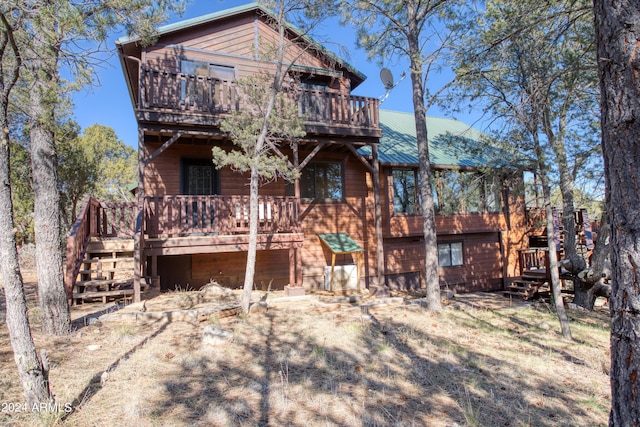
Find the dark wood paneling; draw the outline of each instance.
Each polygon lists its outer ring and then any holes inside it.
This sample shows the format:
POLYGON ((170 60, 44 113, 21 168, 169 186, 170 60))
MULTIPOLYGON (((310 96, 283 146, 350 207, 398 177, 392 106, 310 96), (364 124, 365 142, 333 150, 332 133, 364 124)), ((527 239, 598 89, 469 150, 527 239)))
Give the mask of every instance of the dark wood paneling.
POLYGON ((187 287, 194 288, 192 281, 192 272, 191 267, 192 263, 191 259, 191 255, 181 255, 177 256, 164 256, 158 258, 158 273, 160 277, 160 282, 161 290, 164 291, 178 289, 187 289, 187 287))
MULTIPOLYGON (((213 279, 223 286, 234 288, 242 288, 244 281, 246 262, 246 252, 229 252, 231 253, 207 254, 194 254, 192 258, 193 283, 199 287, 213 279)), ((282 290, 289 280, 289 259, 287 250, 273 250, 271 251, 258 251, 256 255, 256 267, 254 279, 255 289, 266 291, 269 287, 273 290, 282 290)))

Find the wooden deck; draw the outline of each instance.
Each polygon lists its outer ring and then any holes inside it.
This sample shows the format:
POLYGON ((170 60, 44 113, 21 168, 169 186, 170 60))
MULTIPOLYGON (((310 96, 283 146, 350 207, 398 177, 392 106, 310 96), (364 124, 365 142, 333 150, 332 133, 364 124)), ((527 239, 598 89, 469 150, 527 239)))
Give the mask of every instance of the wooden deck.
MULTIPOLYGON (((135 277, 135 271, 143 271, 142 263, 151 258, 151 281, 157 277, 157 256, 236 252, 246 252, 249 247, 249 233, 248 196, 166 196, 145 198, 143 215, 137 213, 135 203, 103 203, 91 198, 85 200, 81 213, 67 240, 67 249, 65 283, 69 300, 101 299, 105 302, 107 297, 127 297, 136 289, 131 284, 135 277), (123 262, 129 262, 127 273, 116 277, 123 262), (138 250, 135 245, 135 235, 140 236, 138 250), (141 264, 136 264, 135 258, 138 251, 141 264)), ((290 284, 301 283, 301 258, 300 251, 305 237, 300 228, 299 202, 294 197, 260 197, 259 202, 259 232, 257 239, 257 250, 289 250, 290 284)))
MULTIPOLYGON (((142 66, 140 81, 140 104, 137 110, 138 121, 150 123, 169 123, 218 127, 222 120, 228 115, 243 108, 235 82, 204 76, 196 76, 173 71, 161 70, 142 66)), ((297 88, 287 90, 287 95, 298 107, 299 115, 304 118, 307 133, 319 134, 350 135, 379 138, 381 134, 379 119, 379 99, 352 95, 332 90, 312 90, 297 88)))
POLYGON ((528 300, 539 294, 548 291, 550 282, 548 249, 544 248, 528 248, 519 251, 519 260, 520 276, 512 278, 508 284, 506 290, 502 292, 506 296, 519 298, 524 300, 528 300))

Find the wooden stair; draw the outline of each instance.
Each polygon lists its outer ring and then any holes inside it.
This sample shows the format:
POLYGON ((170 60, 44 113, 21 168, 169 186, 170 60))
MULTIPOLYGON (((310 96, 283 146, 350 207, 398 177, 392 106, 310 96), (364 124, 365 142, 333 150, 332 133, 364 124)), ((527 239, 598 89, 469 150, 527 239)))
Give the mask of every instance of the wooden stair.
POLYGON ((543 295, 549 293, 549 286, 547 281, 540 280, 539 278, 534 278, 522 276, 514 278, 505 291, 503 291, 503 295, 507 297, 516 297, 525 300, 529 300, 538 295, 543 295))
POLYGON ((90 242, 78 274, 73 292, 73 298, 74 304, 98 301, 105 303, 109 301, 118 301, 131 299, 133 295, 134 261, 133 256, 133 243, 131 239, 113 239, 109 240, 90 242))

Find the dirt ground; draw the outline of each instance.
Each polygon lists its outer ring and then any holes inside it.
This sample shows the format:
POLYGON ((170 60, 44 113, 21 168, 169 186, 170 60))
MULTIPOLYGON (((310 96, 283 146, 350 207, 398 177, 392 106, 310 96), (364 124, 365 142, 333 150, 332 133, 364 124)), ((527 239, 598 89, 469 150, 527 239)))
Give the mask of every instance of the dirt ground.
MULTIPOLYGON (((67 338, 46 337, 39 332, 34 275, 24 274, 36 347, 46 349, 51 361, 50 383, 61 411, 52 415, 26 412, 1 306, 0 332, 0 425, 137 426, 602 426, 606 426, 610 402, 609 381, 609 324, 607 311, 590 312, 570 310, 573 343, 561 338, 557 319, 547 304, 525 304, 492 294, 456 295, 439 314, 426 311, 415 296, 399 295, 386 300, 348 299, 326 293, 289 300, 276 291, 266 298, 266 308, 248 316, 203 312, 193 318, 183 314, 208 306, 196 293, 168 293, 142 304, 131 305, 97 321, 89 313, 109 308, 100 304, 72 307, 76 328, 67 338)), ((256 292, 256 301, 265 294, 256 292)))

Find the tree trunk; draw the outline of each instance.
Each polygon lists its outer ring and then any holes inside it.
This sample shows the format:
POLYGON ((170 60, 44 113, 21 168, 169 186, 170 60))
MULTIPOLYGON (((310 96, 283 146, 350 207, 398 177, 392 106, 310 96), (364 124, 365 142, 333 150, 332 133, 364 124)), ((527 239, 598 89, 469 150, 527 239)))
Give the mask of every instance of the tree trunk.
MULTIPOLYGON (((250 171, 249 241, 241 305, 244 313, 248 314, 250 305, 251 295, 255 274, 255 266, 257 251, 257 245, 258 223, 259 218, 258 211, 259 202, 258 198, 260 174, 257 164, 252 164, 250 171)), ((282 70, 284 58, 284 32, 285 14, 284 3, 280 1, 277 24, 278 26, 279 40, 277 50, 276 68, 273 83, 270 89, 270 96, 262 120, 262 127, 257 139, 254 151, 255 155, 253 161, 258 161, 259 156, 267 142, 267 137, 269 129, 269 120, 273 111, 276 99, 281 87, 282 75, 282 70)))
POLYGON ((245 276, 241 301, 241 306, 244 313, 248 313, 249 311, 251 296, 255 274, 255 269, 257 250, 258 218, 258 203, 259 173, 256 167, 252 166, 250 176, 250 192, 249 215, 249 244, 247 254, 247 259, 245 271, 245 276))
POLYGON ((573 303, 587 309, 592 310, 594 305, 595 297, 592 296, 587 283, 580 279, 579 274, 587 268, 586 262, 577 252, 574 194, 574 181, 569 168, 564 140, 563 136, 557 136, 548 131, 547 136, 553 149, 558 167, 563 209, 562 208, 563 238, 563 244, 564 260, 570 261, 564 265, 571 275, 575 293, 573 303))
POLYGON ((574 294, 573 303, 588 310, 593 310, 595 306, 595 302, 596 298, 595 291, 596 290, 594 287, 588 288, 585 286, 586 284, 578 279, 574 279, 574 294), (580 281, 579 285, 575 284, 580 281))
POLYGON ((595 306, 596 294, 594 286, 594 283, 589 283, 582 278, 586 269, 586 263, 584 268, 578 272, 571 271, 574 291, 574 296, 572 302, 577 305, 588 310, 593 310, 595 306))
POLYGON ((32 59, 32 72, 34 83, 30 93, 30 143, 34 198, 34 225, 36 244, 36 260, 38 275, 38 289, 42 318, 42 329, 46 334, 63 335, 70 333, 70 319, 68 303, 63 281, 60 216, 59 215, 60 198, 57 186, 57 156, 52 129, 55 119, 53 108, 57 99, 55 95, 57 89, 52 87, 57 81, 55 77, 55 67, 49 64, 51 55, 55 55, 43 40, 35 38, 36 53, 42 53, 38 59, 32 59))
MULTIPOLYGON (((438 268, 437 238, 435 226, 435 213, 431 183, 431 169, 429 155, 428 137, 426 125, 426 116, 424 96, 424 90, 422 82, 423 72, 420 52, 419 37, 420 32, 414 19, 409 18, 410 26, 410 35, 408 42, 411 61, 411 76, 414 112, 418 153, 421 203, 421 209, 423 220, 423 231, 425 255, 426 301, 428 310, 437 311, 442 309, 440 293, 440 286, 438 268)), ((410 10, 409 15, 418 13, 414 10, 410 10)), ((414 8, 413 2, 407 7, 414 8)))
POLYGON ((595 305, 595 301, 598 296, 602 296, 609 299, 611 294, 611 286, 605 283, 605 279, 611 279, 611 271, 609 255, 610 251, 609 239, 610 229, 608 222, 608 218, 605 211, 602 216, 593 251, 590 258, 590 266, 586 269, 579 273, 575 280, 580 280, 580 286, 575 287, 574 303, 589 310, 593 310, 595 305))
POLYGON ((41 403, 49 403, 51 399, 47 377, 47 373, 38 357, 31 333, 25 296, 23 289, 23 282, 19 266, 13 215, 13 209, 11 197, 9 160, 10 156, 8 131, 9 127, 6 117, 6 102, 3 102, 2 109, 3 118, 0 124, 1 133, 0 138, 0 261, 4 283, 4 289, 6 304, 6 322, 12 346, 20 380, 23 388, 25 400, 30 408, 41 403))
POLYGON ((547 178, 544 170, 544 165, 541 161, 541 177, 544 201, 546 213, 546 230, 548 246, 549 265, 551 286, 555 309, 560 324, 563 337, 567 339, 572 339, 569 323, 561 293, 562 286, 559 274, 557 250, 554 237, 555 232, 554 228, 551 203, 551 193, 547 178))
POLYGON ((638 240, 640 233, 640 216, 637 211, 640 204, 640 145, 637 140, 640 133, 640 97, 638 93, 638 76, 640 72, 640 4, 636 1, 623 0, 613 1, 594 0, 594 7, 599 75, 601 90, 601 112, 602 148, 605 164, 607 213, 610 226, 612 281, 610 305, 612 319, 611 324, 611 366, 610 373, 612 396, 612 404, 609 426, 640 426, 640 344, 639 340, 640 322, 640 247, 638 240))

